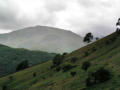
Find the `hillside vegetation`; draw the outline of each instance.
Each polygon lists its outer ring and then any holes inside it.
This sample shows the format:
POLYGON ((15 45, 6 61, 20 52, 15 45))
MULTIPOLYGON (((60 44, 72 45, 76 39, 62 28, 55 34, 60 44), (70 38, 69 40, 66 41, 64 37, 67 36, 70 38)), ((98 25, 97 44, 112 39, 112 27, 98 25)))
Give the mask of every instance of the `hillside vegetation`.
POLYGON ((1 76, 12 73, 16 71, 16 67, 19 66, 17 65, 23 61, 27 60, 29 64, 29 66, 33 66, 34 65, 39 64, 45 61, 50 60, 54 57, 55 54, 45 52, 39 51, 31 51, 24 49, 16 49, 12 48, 2 45, 0 45, 0 76, 1 76))
MULTIPOLYGON (((2 78, 0 78, 0 90, 4 89, 7 90, 120 90, 120 32, 118 31, 104 38, 86 46, 69 54, 65 55, 63 60, 59 63, 55 62, 54 63, 58 65, 53 65, 53 61, 48 61, 39 65, 24 70, 7 76, 2 78), (96 77, 98 78, 94 78, 95 77, 96 77)), ((55 59, 58 60, 58 58, 55 59)))

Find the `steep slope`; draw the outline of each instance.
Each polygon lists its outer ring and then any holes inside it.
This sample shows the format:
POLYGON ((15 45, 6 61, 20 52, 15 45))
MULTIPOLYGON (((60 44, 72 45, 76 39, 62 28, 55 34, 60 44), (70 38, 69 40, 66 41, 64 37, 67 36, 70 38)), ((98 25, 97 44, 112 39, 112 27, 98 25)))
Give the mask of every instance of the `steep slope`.
POLYGON ((39 64, 45 61, 50 60, 54 57, 55 54, 45 52, 37 51, 31 51, 23 49, 16 49, 12 48, 2 45, 0 45, 0 76, 5 75, 10 73, 15 72, 16 68, 17 65, 21 62, 25 60, 28 60, 30 64, 30 66, 32 66, 38 64, 39 64))
POLYGON ((2 90, 3 87, 6 86, 6 88, 16 90, 27 90, 25 89, 34 90, 120 90, 120 82, 119 84, 120 78, 120 32, 116 32, 104 38, 86 46, 69 54, 65 56, 63 63, 56 67, 52 68, 50 68, 52 65, 52 61, 49 61, 31 68, 29 68, 20 72, 1 78, 0 79, 0 90, 2 90), (86 87, 86 80, 91 72, 94 72, 100 68, 103 67, 111 73, 111 79, 101 83, 92 85, 88 87, 87 85, 86 87), (91 65, 88 69, 87 71, 83 70, 81 67, 85 61, 87 61, 91 63, 91 65), (71 65, 75 67, 69 68, 67 66, 68 71, 63 72, 63 69, 64 71, 66 65, 71 65), (73 62, 73 58, 77 58, 75 62, 73 62), (70 73, 72 72, 76 72, 76 74, 74 75, 70 73), (10 76, 14 77, 13 78, 11 81, 10 76), (34 76, 34 73, 36 73, 36 76, 34 76), (59 67, 60 71, 58 69, 59 67), (87 51, 87 55, 86 53, 87 51))
POLYGON ((32 50, 40 50, 50 52, 61 53, 66 52, 70 52, 79 48, 83 46, 84 46, 83 39, 83 38, 76 34, 70 31, 63 30, 61 29, 55 28, 44 26, 37 26, 35 27, 30 27, 23 29, 11 32, 11 33, 0 35, 0 43, 13 47, 18 48, 26 48, 32 50))

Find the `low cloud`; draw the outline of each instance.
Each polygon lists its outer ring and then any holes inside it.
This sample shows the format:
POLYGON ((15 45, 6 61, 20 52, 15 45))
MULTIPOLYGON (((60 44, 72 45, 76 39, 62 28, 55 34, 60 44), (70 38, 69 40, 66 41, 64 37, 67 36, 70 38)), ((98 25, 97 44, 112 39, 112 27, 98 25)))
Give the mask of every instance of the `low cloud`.
POLYGON ((0 30, 16 30, 20 28, 37 25, 43 25, 57 27, 65 29, 70 30, 79 34, 83 35, 88 32, 92 32, 96 35, 100 36, 101 35, 106 35, 115 31, 115 24, 117 20, 120 16, 120 10, 119 12, 120 4, 119 6, 120 1, 118 0, 98 0, 100 1, 92 0, 48 0, 0 0, 0 30))

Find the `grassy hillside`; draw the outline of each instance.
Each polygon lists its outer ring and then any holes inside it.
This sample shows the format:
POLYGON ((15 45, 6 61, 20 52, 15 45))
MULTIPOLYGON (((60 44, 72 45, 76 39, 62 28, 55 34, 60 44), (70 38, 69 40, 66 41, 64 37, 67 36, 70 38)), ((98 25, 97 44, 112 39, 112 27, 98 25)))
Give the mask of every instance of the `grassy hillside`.
MULTIPOLYGON (((66 55, 65 59, 64 60, 60 65, 53 68, 49 68, 52 66, 52 61, 49 61, 39 65, 27 69, 20 72, 15 73, 11 75, 5 76, 7 77, 0 78, 0 90, 2 90, 2 88, 8 88, 5 90, 120 90, 120 36, 119 32, 116 32, 106 37, 80 49, 75 51, 70 54, 66 55), (101 83, 95 84, 90 86, 86 86, 86 81, 90 74, 95 72, 101 68, 101 67, 108 71, 111 75, 111 78, 101 83), (81 68, 83 64, 82 63, 86 61, 92 64, 90 66, 86 71, 81 68), (65 71, 65 66, 71 66, 72 64, 72 68, 67 68, 67 71, 65 71), (72 71, 72 75, 71 73, 72 71), (74 76, 73 74, 74 72, 74 76), (12 80, 11 78, 12 76, 12 80)), ((100 76, 103 76, 101 75, 97 74, 100 76)))
POLYGON ((2 76, 10 73, 15 72, 16 68, 18 64, 25 60, 28 60, 30 66, 37 65, 35 64, 40 64, 40 63, 45 61, 47 60, 51 60, 54 56, 56 54, 46 53, 48 52, 35 51, 31 51, 23 49, 16 49, 12 48, 2 45, 0 45, 0 76, 2 76))

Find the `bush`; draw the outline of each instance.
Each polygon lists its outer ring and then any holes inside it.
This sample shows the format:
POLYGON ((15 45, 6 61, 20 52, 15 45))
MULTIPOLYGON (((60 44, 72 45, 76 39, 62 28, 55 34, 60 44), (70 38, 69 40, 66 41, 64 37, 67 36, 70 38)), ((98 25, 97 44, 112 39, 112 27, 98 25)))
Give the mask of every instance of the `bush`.
POLYGON ((76 72, 71 72, 70 74, 74 77, 76 74, 76 72))
POLYGON ((9 80, 12 81, 13 80, 13 76, 9 76, 9 80))
POLYGON ((110 39, 109 41, 108 39, 105 43, 106 45, 110 45, 111 43, 110 39))
POLYGON ((94 52, 97 50, 94 46, 92 49, 93 53, 94 52))
POLYGON ((83 63, 82 68, 83 70, 88 71, 86 70, 90 67, 91 63, 87 61, 83 63))
POLYGON ((95 72, 90 74, 90 75, 86 80, 86 85, 89 86, 93 86, 91 85, 102 83, 110 79, 111 79, 111 75, 109 71, 104 69, 105 68, 101 68, 95 72))
POLYGON ((67 65, 66 65, 62 68, 64 73, 65 72, 66 72, 70 70, 75 67, 77 66, 73 66, 69 64, 67 65))
POLYGON ((63 57, 59 54, 58 54, 54 57, 53 62, 53 66, 57 66, 61 64, 63 59, 63 57))
POLYGON ((2 88, 2 90, 7 90, 7 86, 5 85, 3 85, 2 88))
POLYGON ((59 72, 61 69, 61 67, 59 66, 57 67, 56 68, 56 72, 59 72))
POLYGON ((71 60, 72 63, 75 63, 78 59, 79 58, 73 57, 71 60))
POLYGON ((87 52, 85 52, 84 55, 86 57, 90 54, 87 52))
POLYGON ((27 60, 22 62, 17 66, 16 71, 19 71, 25 69, 29 67, 28 61, 27 60))
POLYGON ((33 75, 33 77, 36 77, 36 72, 34 72, 33 75))

